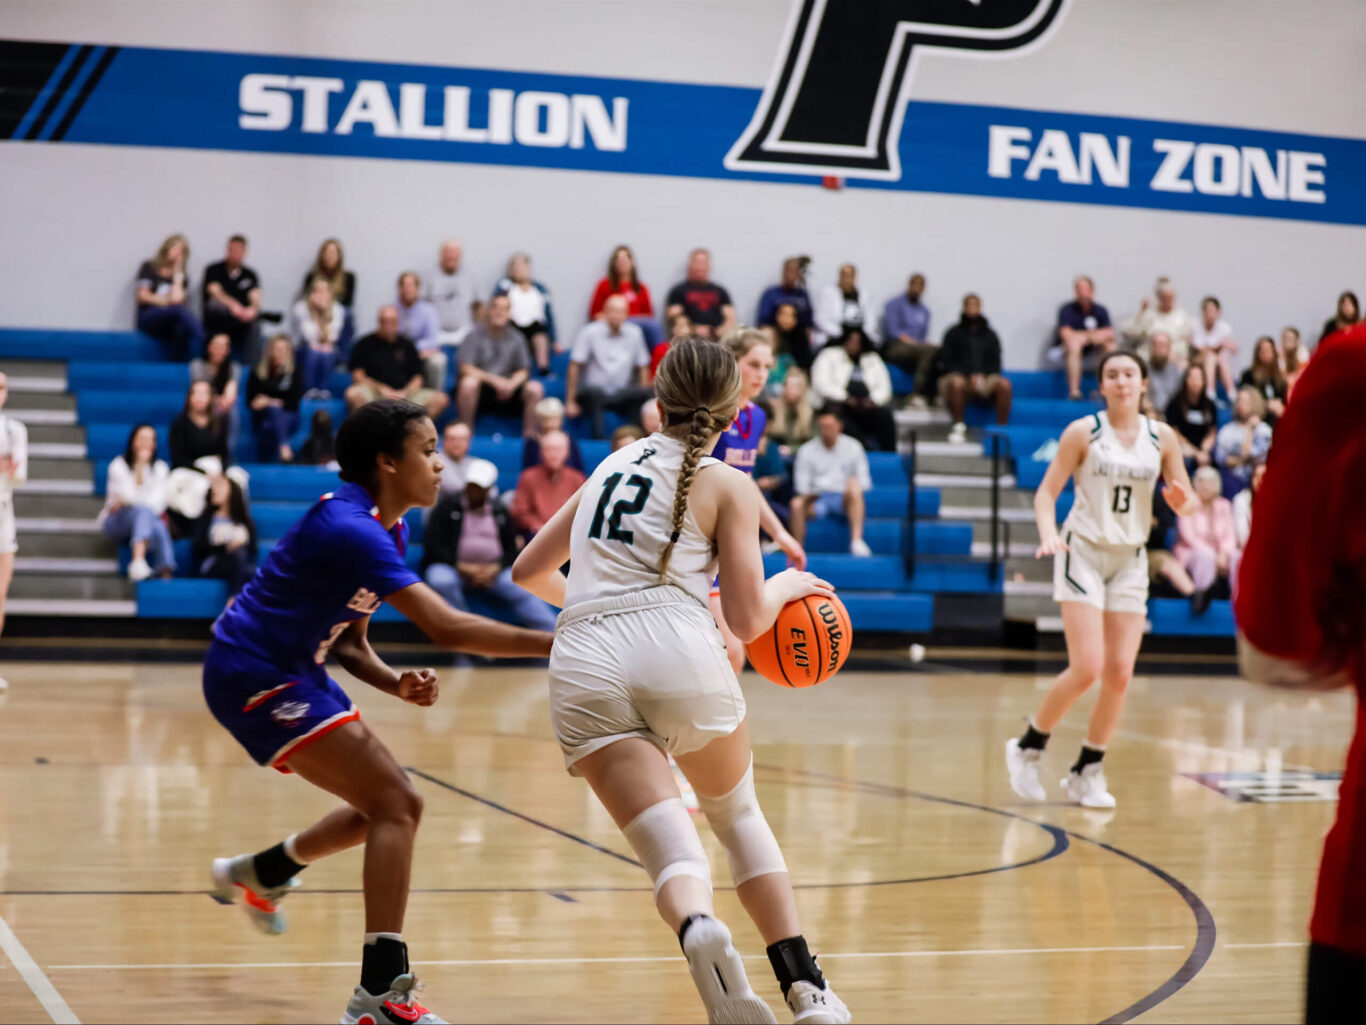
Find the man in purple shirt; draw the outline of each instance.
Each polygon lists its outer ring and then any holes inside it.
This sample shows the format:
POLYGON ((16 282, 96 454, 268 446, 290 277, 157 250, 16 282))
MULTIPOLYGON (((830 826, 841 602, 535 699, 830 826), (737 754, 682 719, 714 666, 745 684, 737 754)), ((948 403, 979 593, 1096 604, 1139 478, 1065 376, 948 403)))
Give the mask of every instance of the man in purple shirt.
POLYGON ((882 354, 884 361, 895 364, 914 375, 914 392, 911 403, 918 408, 926 407, 934 394, 933 365, 939 347, 929 342, 930 312, 921 300, 925 286, 924 274, 916 273, 910 277, 906 291, 890 299, 884 307, 883 320, 883 336, 885 340, 882 354))
POLYGON ((438 312, 432 303, 420 298, 421 280, 417 272, 405 271, 398 278, 398 308, 401 333, 412 340, 423 362, 424 384, 429 388, 444 392, 448 358, 440 345, 441 326, 438 312))
POLYGON ((1083 357, 1093 355, 1098 358, 1116 346, 1115 337, 1108 310, 1094 301, 1094 283, 1088 275, 1079 275, 1074 282, 1075 301, 1064 304, 1059 310, 1054 345, 1061 347, 1066 366, 1068 397, 1075 400, 1083 398, 1080 386, 1083 357))

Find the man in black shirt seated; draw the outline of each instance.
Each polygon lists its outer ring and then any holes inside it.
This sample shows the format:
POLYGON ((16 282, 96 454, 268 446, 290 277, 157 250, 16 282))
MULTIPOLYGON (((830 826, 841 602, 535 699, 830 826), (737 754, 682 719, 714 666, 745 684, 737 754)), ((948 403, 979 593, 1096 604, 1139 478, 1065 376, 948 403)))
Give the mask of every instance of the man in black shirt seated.
POLYGON ((202 291, 203 320, 208 338, 220 333, 229 335, 234 357, 254 363, 254 339, 262 298, 259 279, 255 271, 244 264, 247 248, 247 239, 238 233, 229 239, 225 259, 206 267, 202 291))
POLYGON ((449 400, 443 392, 423 387, 423 363, 412 340, 400 334, 398 310, 394 305, 387 305, 380 308, 377 329, 355 342, 349 361, 353 382, 346 392, 347 407, 352 410, 368 402, 383 398, 402 399, 425 407, 434 420, 445 408, 449 400))

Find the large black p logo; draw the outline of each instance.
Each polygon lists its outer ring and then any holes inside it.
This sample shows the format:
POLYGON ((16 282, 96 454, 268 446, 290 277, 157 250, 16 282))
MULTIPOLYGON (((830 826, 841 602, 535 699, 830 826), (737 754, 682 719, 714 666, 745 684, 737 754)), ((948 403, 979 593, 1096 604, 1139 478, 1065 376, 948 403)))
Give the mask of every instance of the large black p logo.
POLYGON ((1058 17, 1067 0, 796 0, 783 49, 750 125, 726 158, 728 169, 842 175, 893 180, 901 177, 897 149, 912 63, 921 47, 957 49, 983 54, 1016 50, 1039 40, 1058 17))

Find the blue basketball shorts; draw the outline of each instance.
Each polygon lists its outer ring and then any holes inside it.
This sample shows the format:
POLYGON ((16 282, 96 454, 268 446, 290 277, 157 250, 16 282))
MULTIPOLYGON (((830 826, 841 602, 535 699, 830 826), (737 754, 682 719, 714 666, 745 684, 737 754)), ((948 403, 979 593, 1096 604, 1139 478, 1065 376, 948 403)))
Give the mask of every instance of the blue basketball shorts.
POLYGON ((203 693, 210 710, 219 723, 242 745, 257 763, 288 773, 288 759, 302 748, 347 723, 359 719, 360 712, 342 688, 319 665, 301 673, 290 673, 243 650, 214 639, 207 653, 203 673, 203 693))

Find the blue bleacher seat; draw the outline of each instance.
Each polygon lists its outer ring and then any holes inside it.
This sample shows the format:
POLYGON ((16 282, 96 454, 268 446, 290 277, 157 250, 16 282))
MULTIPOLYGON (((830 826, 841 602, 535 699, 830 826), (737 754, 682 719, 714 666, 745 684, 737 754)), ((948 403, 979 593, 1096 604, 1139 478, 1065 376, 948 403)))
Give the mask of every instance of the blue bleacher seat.
POLYGON ((862 631, 927 633, 933 628, 934 614, 934 599, 931 595, 881 591, 850 592, 840 596, 848 611, 857 642, 857 634, 862 631))
POLYGON ((211 579, 145 580, 137 585, 137 613, 139 618, 162 618, 211 620, 219 615, 227 601, 227 587, 223 581, 211 579))
POLYGON ((80 360, 98 360, 133 363, 137 361, 164 362, 163 348, 153 339, 136 331, 96 331, 10 328, 0 330, 0 357, 25 359, 80 360))
POLYGON ((1153 635, 1176 636, 1235 636, 1235 625, 1231 601, 1214 601, 1202 616, 1193 617, 1189 600, 1181 598, 1149 600, 1148 616, 1151 623, 1153 635))

